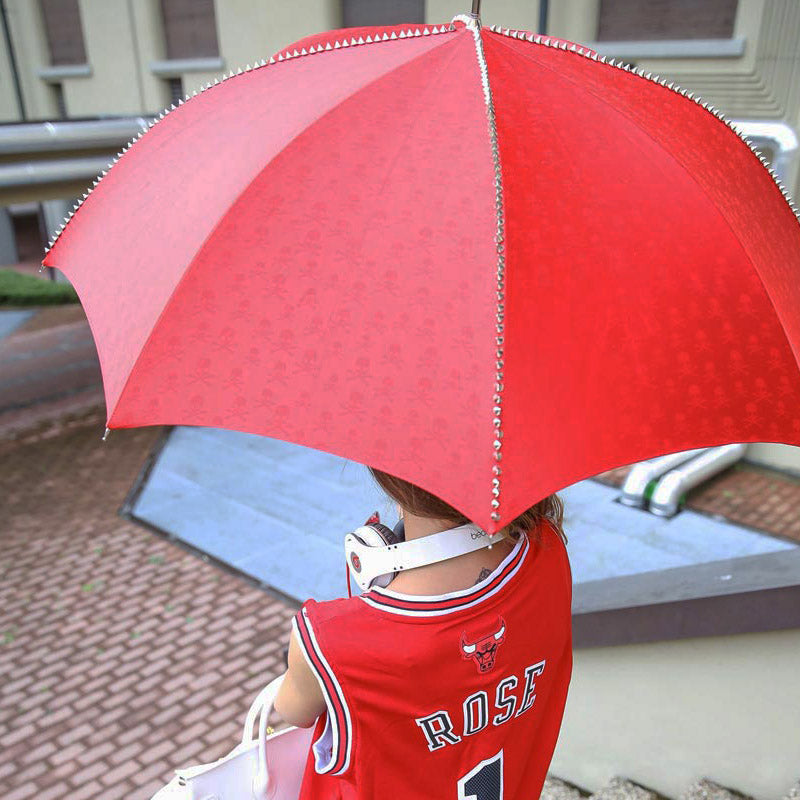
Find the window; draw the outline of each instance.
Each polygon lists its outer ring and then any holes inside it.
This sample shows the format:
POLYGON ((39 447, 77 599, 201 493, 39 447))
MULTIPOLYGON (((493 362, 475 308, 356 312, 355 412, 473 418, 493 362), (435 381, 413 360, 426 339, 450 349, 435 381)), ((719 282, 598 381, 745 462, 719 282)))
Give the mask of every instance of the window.
POLYGON ((647 0, 601 0, 600 6, 597 41, 662 40, 711 39, 732 39, 738 0, 647 0))
POLYGON ((165 32, 167 59, 174 60, 218 56, 219 52, 213 0, 161 0, 161 5, 165 32))
POLYGON ((183 83, 180 77, 167 79, 170 95, 170 103, 176 105, 184 98, 183 83))
POLYGON ((65 65, 83 64, 87 61, 81 25, 78 0, 39 0, 50 54, 51 65, 65 65))
POLYGON ((425 7, 424 0, 343 0, 343 27, 352 27, 382 25, 390 25, 402 23, 424 23, 425 7))
POLYGON ((66 104, 64 98, 63 87, 61 83, 53 83, 53 91, 55 95, 58 116, 62 119, 66 119, 68 115, 67 114, 66 104))

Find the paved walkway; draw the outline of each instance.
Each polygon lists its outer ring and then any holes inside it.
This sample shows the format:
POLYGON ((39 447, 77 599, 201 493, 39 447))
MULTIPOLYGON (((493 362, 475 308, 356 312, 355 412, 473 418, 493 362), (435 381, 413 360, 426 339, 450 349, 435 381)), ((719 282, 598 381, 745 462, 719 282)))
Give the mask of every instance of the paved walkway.
POLYGON ((117 431, 103 444, 104 415, 97 415, 0 445, 0 675, 0 795, 6 800, 69 798, 73 800, 146 800, 171 777, 173 768, 216 759, 237 745, 247 708, 259 690, 282 670, 282 653, 295 609, 116 514, 161 430, 157 427, 117 431))
POLYGON ((0 338, 10 334, 30 317, 36 313, 35 310, 15 309, 0 309, 0 338))
POLYGON ((94 341, 81 305, 71 304, 40 308, 0 339, 0 439, 15 437, 20 432, 38 424, 47 424, 69 415, 104 407, 101 374, 94 341))

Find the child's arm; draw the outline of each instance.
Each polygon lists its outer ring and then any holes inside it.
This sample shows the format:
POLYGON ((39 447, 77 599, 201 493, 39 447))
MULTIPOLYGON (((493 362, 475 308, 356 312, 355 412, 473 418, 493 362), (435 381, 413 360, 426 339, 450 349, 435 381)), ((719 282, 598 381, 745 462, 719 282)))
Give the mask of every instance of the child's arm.
POLYGON ((288 657, 288 667, 282 684, 274 702, 274 709, 288 724, 306 728, 311 726, 327 707, 318 682, 307 663, 298 643, 294 632, 291 633, 288 657))

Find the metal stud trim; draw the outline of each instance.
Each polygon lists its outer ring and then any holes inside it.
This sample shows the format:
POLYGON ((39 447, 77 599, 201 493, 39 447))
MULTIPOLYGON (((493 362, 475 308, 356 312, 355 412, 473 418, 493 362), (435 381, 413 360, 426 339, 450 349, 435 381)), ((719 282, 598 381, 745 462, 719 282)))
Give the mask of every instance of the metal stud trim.
POLYGON ((496 232, 494 238, 496 257, 496 293, 495 382, 493 398, 493 453, 494 461, 490 503, 492 521, 500 520, 500 480, 501 470, 499 463, 502 457, 502 400, 504 373, 505 261, 505 251, 503 185, 494 107, 488 75, 488 70, 480 32, 481 24, 479 19, 470 15, 458 15, 452 20, 462 20, 473 36, 486 108, 494 175, 496 232))
MULTIPOLYGON (((332 40, 288 53, 280 52, 278 55, 230 72, 220 78, 215 78, 200 89, 188 94, 176 104, 172 104, 156 115, 150 122, 147 129, 142 131, 127 144, 95 179, 90 187, 76 203, 52 236, 44 252, 44 257, 50 251, 75 213, 101 180, 128 150, 145 134, 154 126, 186 101, 229 79, 251 71, 295 58, 325 51, 347 47, 378 43, 387 41, 446 33, 450 33, 454 30, 453 26, 443 24, 439 26, 429 26, 410 27, 399 32, 394 31, 380 35, 332 40)), ((45 269, 43 264, 38 271, 45 269)))
POLYGON ((735 126, 724 114, 695 94, 662 77, 626 63, 602 56, 578 45, 551 41, 549 37, 513 29, 502 28, 498 26, 489 26, 489 30, 501 35, 574 53, 636 75, 658 84, 683 96, 697 104, 720 120, 742 140, 767 170, 786 201, 798 222, 800 224, 800 210, 783 184, 766 159, 759 153, 750 138, 739 132, 735 126))

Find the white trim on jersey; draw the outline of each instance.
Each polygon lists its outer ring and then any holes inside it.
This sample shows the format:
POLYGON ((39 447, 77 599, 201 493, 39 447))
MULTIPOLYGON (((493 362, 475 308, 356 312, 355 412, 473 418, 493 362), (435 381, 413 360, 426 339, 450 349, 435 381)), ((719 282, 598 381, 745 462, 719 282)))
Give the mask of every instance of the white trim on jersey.
POLYGON ((360 599, 373 608, 405 616, 429 617, 442 615, 472 607, 497 593, 515 576, 525 561, 530 549, 528 535, 522 535, 512 550, 487 578, 471 587, 439 595, 413 595, 396 592, 387 588, 373 587, 368 593, 360 595, 360 599), (390 604, 392 600, 420 605, 449 602, 448 606, 440 608, 405 608, 390 604), (499 582, 488 591, 484 591, 505 571, 508 571, 499 582), (386 603, 380 602, 380 597, 385 597, 390 601, 386 603), (449 601, 463 599, 462 604, 449 601), (509 570, 509 565, 516 560, 518 561, 509 570))
POLYGON ((299 630, 296 617, 292 619, 292 626, 308 665, 317 679, 327 706, 327 715, 326 726, 319 738, 311 744, 315 755, 315 771, 320 774, 342 775, 350 765, 353 737, 353 729, 351 717, 341 686, 320 647, 306 609, 301 609, 304 622, 314 654, 321 663, 325 676, 319 671, 305 645, 304 639, 299 630), (341 768, 334 772, 330 771, 339 758, 342 739, 343 732, 346 740, 345 759, 341 768), (346 730, 342 732, 339 728, 337 712, 337 703, 342 710, 345 721, 346 730), (326 676, 335 690, 336 697, 332 697, 325 681, 326 676), (325 752, 329 746, 331 751, 330 757, 326 760, 325 752))

